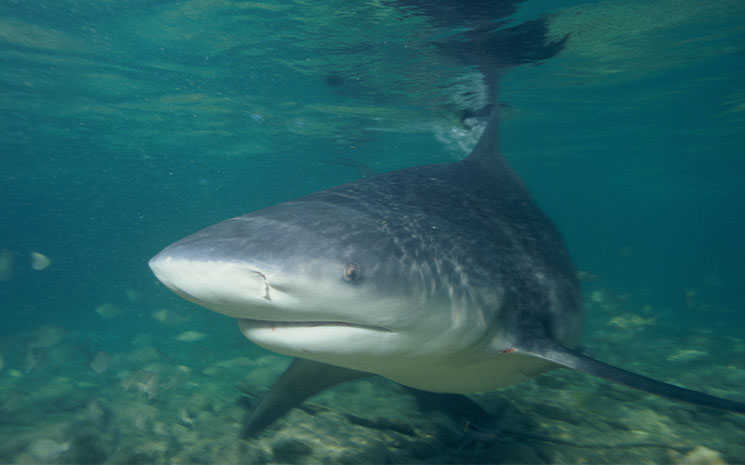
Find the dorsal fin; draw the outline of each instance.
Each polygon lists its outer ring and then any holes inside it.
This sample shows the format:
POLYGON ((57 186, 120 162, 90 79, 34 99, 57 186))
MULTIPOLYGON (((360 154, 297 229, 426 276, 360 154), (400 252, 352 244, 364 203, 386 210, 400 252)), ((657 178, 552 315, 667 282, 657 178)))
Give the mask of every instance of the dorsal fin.
POLYGON ((745 413, 745 403, 712 396, 701 392, 680 387, 660 381, 622 369, 588 357, 550 340, 545 339, 528 342, 521 347, 517 347, 518 351, 542 359, 549 361, 561 366, 579 371, 647 392, 672 399, 702 406, 739 413, 745 413))
POLYGON ((487 122, 476 145, 466 159, 481 164, 485 166, 489 166, 493 169, 498 169, 504 162, 500 152, 499 143, 499 110, 498 105, 493 105, 487 122))
MULTIPOLYGON (((499 178, 501 183, 510 185, 515 189, 522 189, 527 196, 527 189, 524 183, 520 177, 512 168, 506 159, 502 156, 499 145, 499 125, 500 115, 499 104, 493 105, 487 122, 477 143, 472 151, 464 160, 464 162, 478 164, 480 169, 492 173, 494 176, 499 178)), ((490 75, 485 75, 485 79, 490 79, 490 75)), ((491 85, 497 86, 496 81, 491 85)))
MULTIPOLYGON (((488 121, 477 144, 466 160, 477 163, 499 176, 506 176, 524 188, 522 181, 500 154, 499 141, 500 106, 499 101, 499 83, 503 75, 516 66, 525 63, 538 63, 559 53, 563 48, 567 38, 554 39, 549 37, 546 16, 503 29, 494 19, 484 15, 478 20, 469 22, 458 40, 448 45, 458 57, 468 63, 477 67, 482 74, 485 91, 485 105, 482 109, 490 108, 488 121)), ((475 9, 488 9, 490 5, 486 2, 475 9)))
POLYGON ((499 82, 506 69, 497 57, 478 53, 469 54, 470 61, 476 64, 482 74, 490 110, 486 124, 474 148, 464 161, 468 163, 478 164, 480 169, 491 173, 500 179, 501 183, 510 185, 522 189, 527 195, 527 188, 520 177, 501 154, 500 147, 499 127, 500 121, 500 108, 498 96, 499 82))

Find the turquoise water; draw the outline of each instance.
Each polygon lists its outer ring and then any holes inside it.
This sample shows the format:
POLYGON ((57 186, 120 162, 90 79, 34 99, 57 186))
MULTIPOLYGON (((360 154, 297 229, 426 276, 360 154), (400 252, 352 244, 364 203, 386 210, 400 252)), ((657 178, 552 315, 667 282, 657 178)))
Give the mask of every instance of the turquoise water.
MULTIPOLYGON (((401 389, 382 380, 359 381, 321 395, 316 416, 301 410, 253 443, 237 440, 245 409, 237 403, 244 391, 258 397, 288 362, 244 341, 231 321, 181 301, 155 282, 145 263, 155 252, 184 235, 226 218, 376 172, 464 157, 477 137, 459 122, 458 91, 474 87, 476 69, 445 48, 458 26, 394 2, 63 1, 3 2, 0 8, 0 302, 2 306, 0 390, 0 462, 330 462, 674 462, 700 445, 720 454, 729 462, 743 462, 745 420, 655 399, 565 371, 479 398, 487 410, 504 412, 501 438, 475 441, 451 419, 417 408, 401 389), (395 418, 413 434, 355 424, 349 413, 368 418, 395 418), (576 447, 598 442, 609 444, 656 443, 656 447, 576 447), (43 254, 51 263, 36 262, 32 268, 29 253, 43 254)), ((662 0, 646 2, 523 2, 504 28, 546 15, 549 39, 568 39, 558 56, 513 68, 501 81, 503 152, 559 227, 585 280, 588 319, 587 345, 596 357, 693 388, 745 401, 744 279, 745 173, 745 11, 739 1, 662 0)))

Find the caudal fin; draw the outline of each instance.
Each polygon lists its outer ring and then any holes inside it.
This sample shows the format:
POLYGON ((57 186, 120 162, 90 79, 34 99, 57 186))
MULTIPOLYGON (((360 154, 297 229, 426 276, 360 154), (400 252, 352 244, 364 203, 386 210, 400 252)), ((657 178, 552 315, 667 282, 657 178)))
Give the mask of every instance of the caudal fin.
POLYGON ((745 403, 712 396, 701 392, 684 388, 663 382, 610 365, 583 355, 550 340, 538 340, 527 344, 523 347, 517 348, 520 352, 549 361, 561 366, 596 376, 637 389, 676 400, 698 405, 739 413, 745 413, 745 403))

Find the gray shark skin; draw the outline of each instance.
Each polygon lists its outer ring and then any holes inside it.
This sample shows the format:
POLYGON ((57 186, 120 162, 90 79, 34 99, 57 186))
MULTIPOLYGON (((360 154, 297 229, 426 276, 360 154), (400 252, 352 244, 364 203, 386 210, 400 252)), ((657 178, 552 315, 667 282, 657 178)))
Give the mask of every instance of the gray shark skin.
POLYGON ((290 367, 248 420, 245 435, 255 435, 304 399, 335 384, 370 374, 379 374, 404 385, 426 391, 461 394, 488 391, 526 380, 555 367, 567 367, 665 397, 744 414, 745 403, 722 399, 655 380, 617 368, 573 351, 583 330, 583 308, 575 271, 557 229, 531 198, 524 185, 498 152, 497 117, 493 115, 473 152, 462 161, 409 168, 356 181, 218 223, 172 244, 150 260, 150 267, 161 282, 177 294, 204 307, 237 319, 242 333, 259 346, 300 359, 290 367))

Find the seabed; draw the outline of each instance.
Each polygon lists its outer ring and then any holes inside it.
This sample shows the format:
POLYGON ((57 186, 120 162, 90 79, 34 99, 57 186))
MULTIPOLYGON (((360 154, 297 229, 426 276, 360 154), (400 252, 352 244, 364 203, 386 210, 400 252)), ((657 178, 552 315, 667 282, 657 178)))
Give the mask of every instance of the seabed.
MULTIPOLYGON (((239 439, 246 414, 288 364, 290 359, 261 350, 244 340, 232 321, 194 307, 159 309, 134 316, 103 303, 96 312, 114 332, 139 318, 139 334, 113 346, 105 331, 47 325, 0 341, 0 462, 5 463, 393 463, 655 463, 700 464, 742 463, 745 459, 745 416, 684 405, 565 370, 555 370, 532 381, 495 392, 470 396, 492 416, 478 424, 453 413, 422 407, 405 388, 376 376, 336 387, 304 403, 254 439, 239 439)), ((608 291, 597 290, 585 296, 590 320, 585 345, 600 359, 671 382, 743 401, 745 340, 720 336, 705 328, 675 329, 664 327, 651 308, 635 309, 608 291)))

